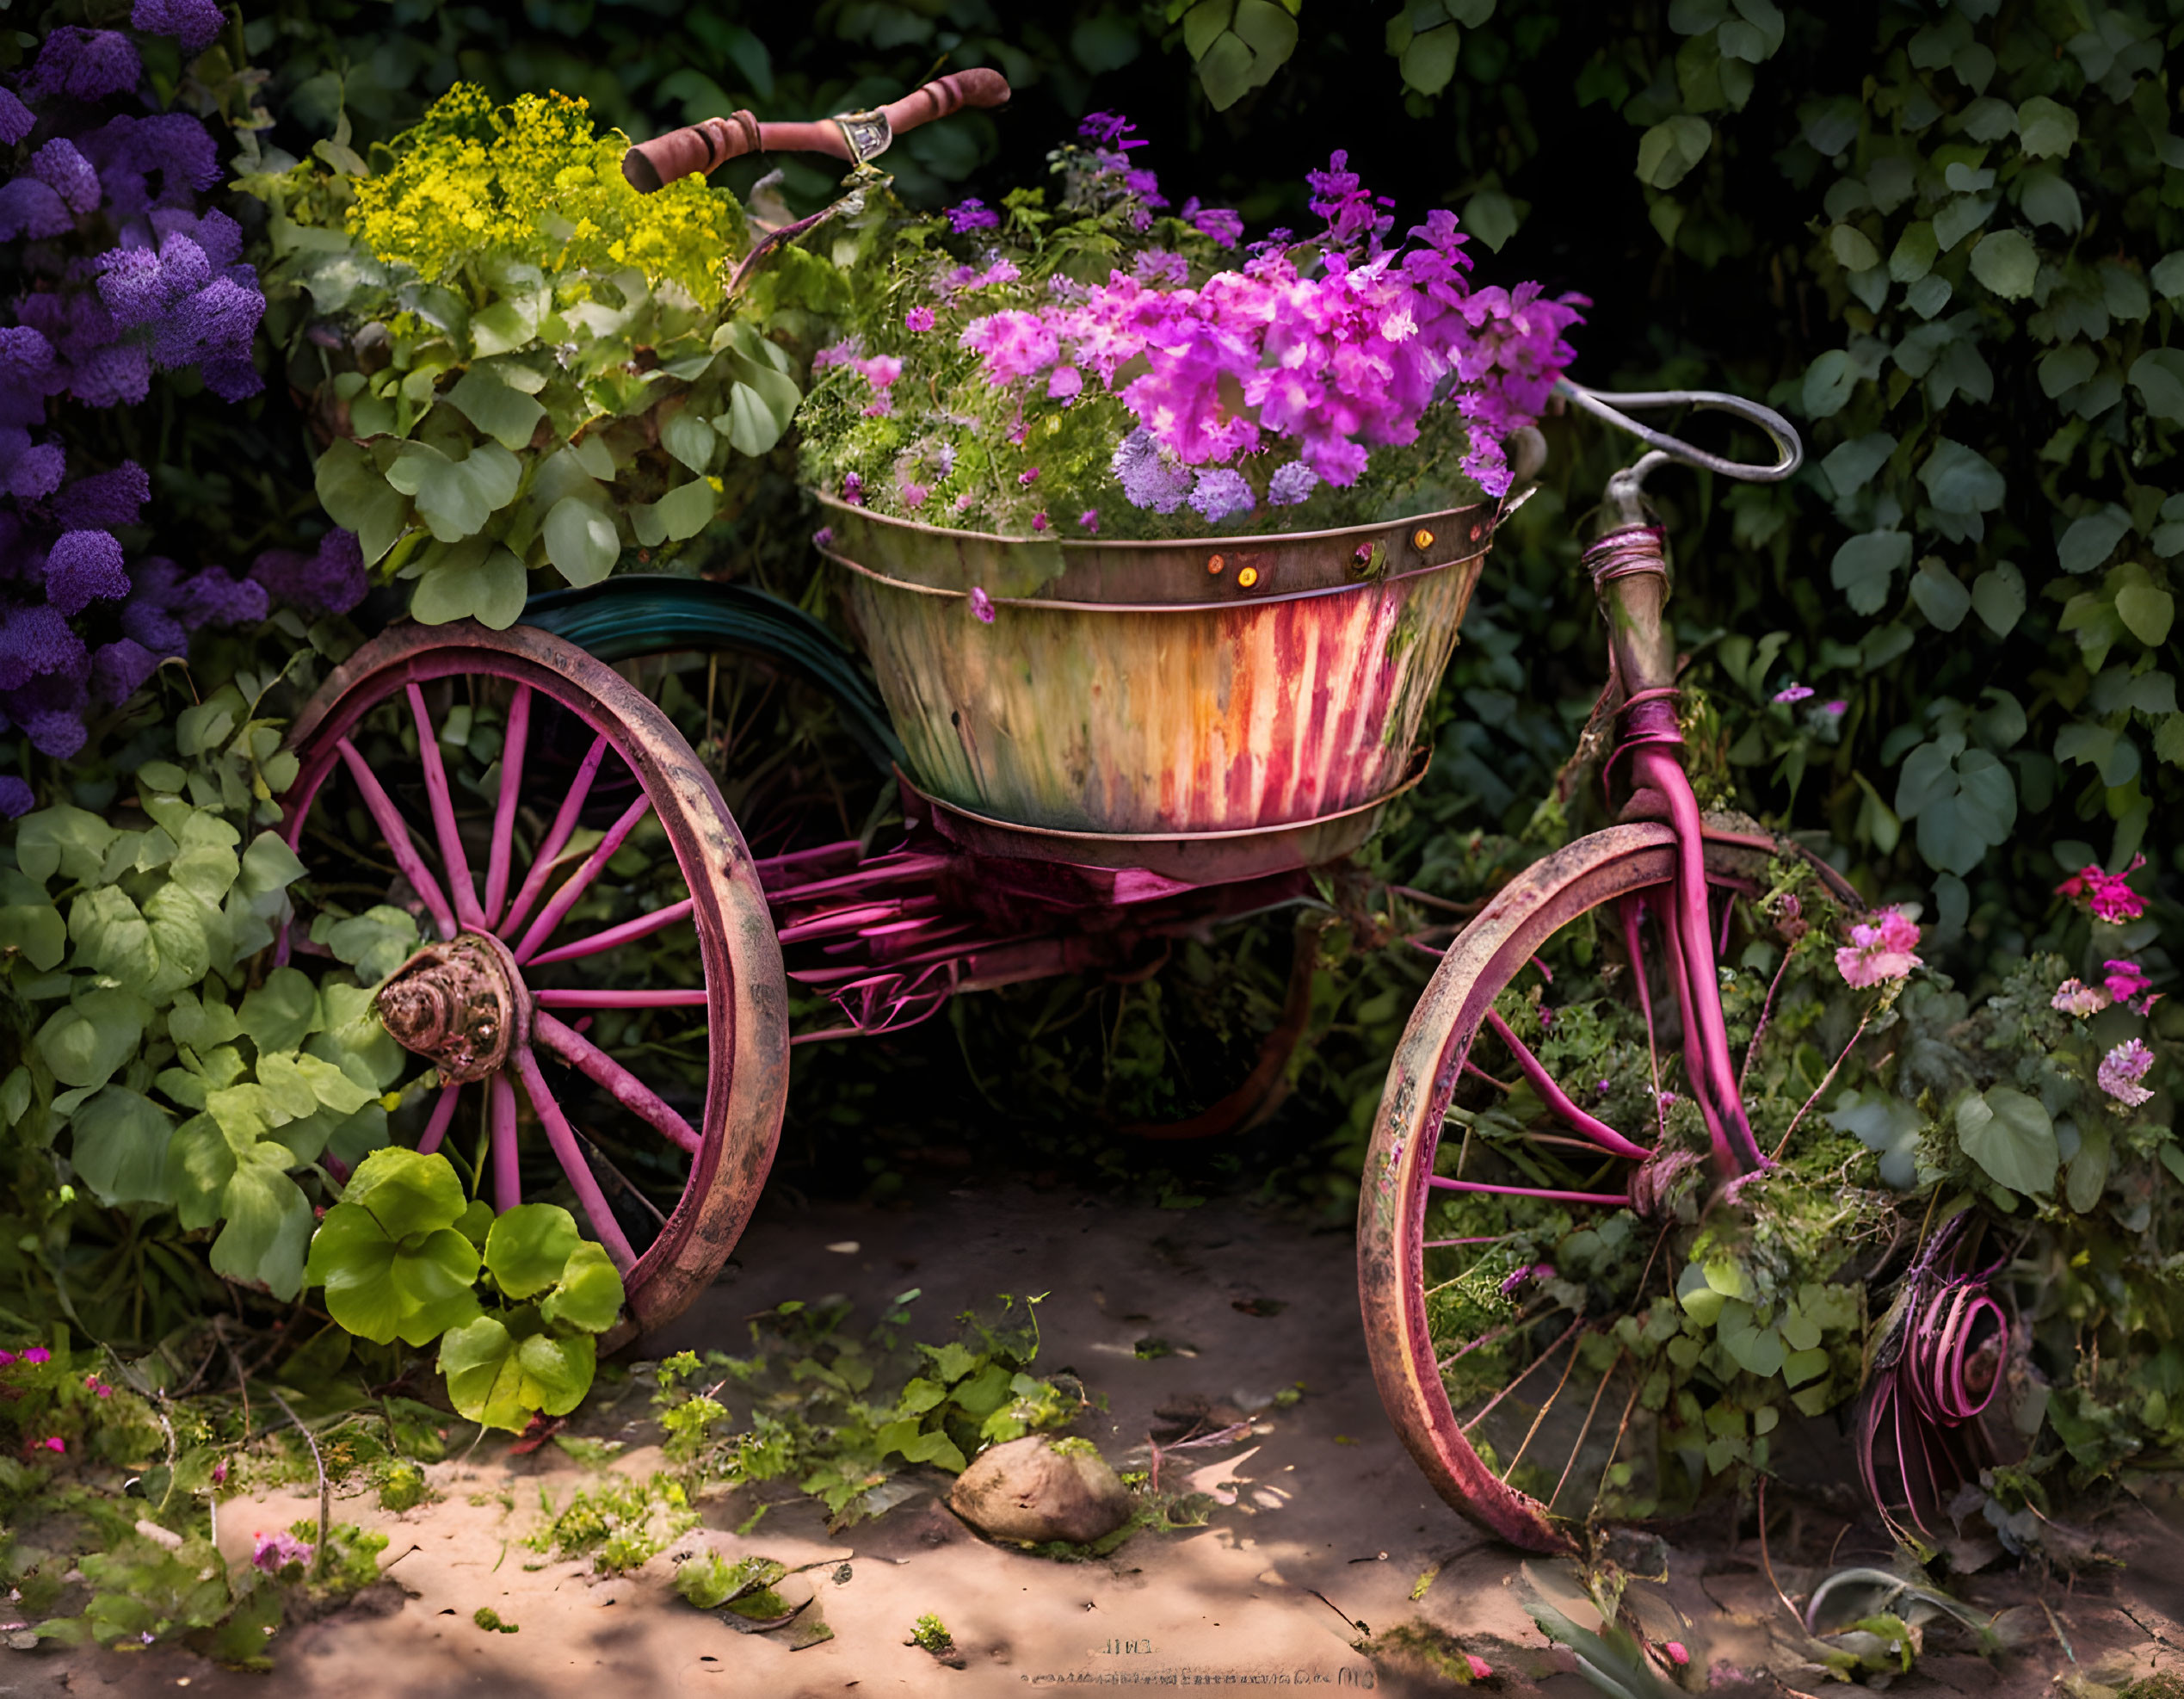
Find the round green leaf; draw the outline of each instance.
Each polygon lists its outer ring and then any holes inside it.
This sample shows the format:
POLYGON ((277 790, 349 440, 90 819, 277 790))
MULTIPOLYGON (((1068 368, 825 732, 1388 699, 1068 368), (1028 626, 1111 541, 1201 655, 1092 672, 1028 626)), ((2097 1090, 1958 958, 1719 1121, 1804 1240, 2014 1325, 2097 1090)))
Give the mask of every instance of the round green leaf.
POLYGON ((111 989, 91 992, 53 1013, 40 1029, 36 1040, 40 1055, 63 1086, 98 1087, 135 1053, 151 1011, 143 1000, 126 990, 111 989))
POLYGON ((1706 120, 1688 114, 1680 114, 1650 127, 1640 139, 1635 172, 1641 182, 1652 188, 1666 190, 1679 182, 1705 158, 1712 140, 1712 129, 1706 120))
POLYGON ((404 443, 387 470, 385 479, 393 488, 416 498, 417 510, 439 541, 450 543, 473 535, 483 528, 491 515, 515 497, 520 481, 521 464, 514 454, 496 442, 475 444, 463 460, 456 460, 429 443, 414 441, 404 443))
POLYGON ((120 1085, 109 1085, 80 1105, 70 1118, 74 1139, 70 1158, 77 1174, 103 1204, 172 1202, 166 1173, 168 1147, 174 1130, 168 1115, 149 1098, 120 1085))
POLYGON ((572 586, 582 588, 608 577, 620 555, 620 544, 613 518, 596 503, 573 494, 562 498, 549 510, 541 532, 548 559, 572 586))
POLYGON ((1780 1371, 1786 1354, 1780 1330, 1775 1325, 1759 1326, 1749 1303, 1730 1299, 1724 1304, 1716 1325, 1716 1335, 1726 1353, 1744 1370, 1766 1378, 1780 1371))
POLYGON ((1958 1140, 1964 1151, 2000 1184, 2022 1194, 2045 1193, 2053 1185, 2060 1158, 2051 1119, 2039 1100, 2007 1086, 1997 1085, 1981 1096, 1968 1096, 1959 1104, 1956 1117, 1958 1140))
POLYGON ((462 1417, 485 1426, 520 1432, 530 1418, 519 1397, 521 1375, 515 1360, 515 1343, 504 1325, 492 1315, 483 1315, 475 1321, 449 1330, 441 1339, 438 1365, 446 1380, 449 1399, 462 1417))
POLYGON ((367 1212, 353 1204, 341 1203, 330 1208, 311 1239, 305 1272, 308 1283, 324 1286, 328 1312, 345 1331, 382 1344, 392 1342, 401 1326, 403 1305, 388 1278, 398 1247, 367 1212))
POLYGON ((1852 225, 1837 225, 1829 232, 1829 248, 1837 261, 1847 271, 1863 272, 1879 263, 1880 255, 1871 239, 1852 225))
POLYGON ((1454 74, 1461 43, 1461 31, 1451 22, 1415 33, 1399 53, 1399 67, 1405 86, 1428 97, 1441 94, 1454 74))
POLYGON ((529 445, 539 422, 546 417, 546 409, 532 397, 508 386, 489 371, 472 368, 444 397, 476 427, 508 450, 520 450, 529 445))
POLYGON ((625 1300, 625 1287, 607 1251, 598 1243, 582 1240, 570 1257, 556 1287, 540 1303, 540 1313, 546 1323, 564 1325, 593 1333, 604 1332, 616 1322, 625 1300))
POLYGON ((2026 101, 2018 108, 2017 120, 2021 148, 2028 158, 2058 157, 2068 153, 2079 138, 2079 118, 2073 109, 2042 95, 2026 101))
POLYGON ((2162 347, 2141 355, 2130 369, 2129 382, 2138 392, 2149 413, 2175 423, 2184 423, 2184 350, 2162 347))
POLYGON ((1801 393, 1802 408, 1808 417, 1817 419, 1831 417, 1842 409, 1859 378, 1849 353, 1840 349, 1824 351, 1813 361, 1804 378, 1801 393))
POLYGON ((2145 583, 2131 584, 2117 592, 2114 603, 2117 615, 2129 632, 2149 647, 2159 647, 2167 639, 2175 621, 2175 599, 2170 592, 2145 583))
POLYGON ((1973 247, 1970 267, 1977 278, 1996 294, 2009 300, 2023 299, 2031 295, 2038 275, 2039 257, 2032 241, 2022 232, 2013 229, 1989 232, 1973 247))
POLYGON ((525 1405, 554 1417, 573 1410, 589 1390, 596 1369, 596 1341, 588 1333, 564 1338, 540 1333, 521 1340, 517 1353, 521 1375, 519 1396, 525 1405))
POLYGON ((2066 529, 2058 545, 2058 561, 2065 571, 2075 575, 2090 571, 2104 563, 2132 527, 2128 513, 2113 504, 2096 512, 2079 516, 2066 529))
POLYGON ((479 1265, 478 1251, 462 1233, 450 1227, 427 1233, 413 1247, 406 1240, 392 1260, 386 1277, 399 1307, 398 1337, 412 1346, 422 1347, 452 1327, 465 1325, 480 1313, 474 1288, 479 1265))
POLYGON ((472 616, 492 629, 504 630, 519 618, 528 593, 528 578, 521 560, 508 548, 496 543, 474 559, 453 559, 429 569, 418 581, 410 602, 410 615, 422 624, 438 625, 472 616))
POLYGON ((467 1202, 462 1185, 447 1158, 436 1152, 427 1155, 404 1147, 391 1147, 373 1152, 357 1168, 342 1192, 342 1203, 365 1208, 389 1238, 395 1239, 451 1226, 463 1216, 467 1202))
POLYGON ((583 1242, 571 1213, 555 1204, 522 1203, 497 1217, 490 1226, 484 1245, 484 1264, 503 1292, 511 1298, 524 1299, 547 1289, 558 1281, 583 1242))
POLYGON ((1910 581, 1911 597, 1933 626, 1944 632, 1955 631, 1971 608, 1971 595, 1959 580, 1939 559, 1928 557, 1910 581))
POLYGON ((265 982, 245 995, 237 1016, 242 1032, 250 1037, 261 1053, 293 1051, 314 1028, 318 998, 310 978, 293 967, 278 967, 267 976, 265 982))
POLYGON ((238 1165, 222 1200, 225 1225, 213 1245, 209 1260, 213 1271, 229 1279, 262 1285, 278 1299, 291 1300, 301 1290, 307 1245, 312 1233, 312 1208, 300 1189, 285 1171, 289 1157, 285 1148, 269 1142, 255 1146, 238 1165))
POLYGON ((1918 478, 1926 486, 1934 506, 1945 513, 1965 514, 1989 511, 2000 506, 2007 491, 2003 476, 1982 454, 1944 437, 1918 468, 1918 478))
POLYGON ((404 493, 392 487, 370 452, 345 438, 336 438, 320 456, 314 473, 316 493, 330 517, 357 535, 366 566, 372 565, 382 558, 409 527, 412 508, 404 493))
POLYGON ((1878 531, 1851 537, 1837 549, 1831 564, 1831 582, 1845 592, 1854 611, 1863 614, 1878 613, 1887 599, 1893 573, 1910 564, 1913 541, 1906 533, 1878 531))

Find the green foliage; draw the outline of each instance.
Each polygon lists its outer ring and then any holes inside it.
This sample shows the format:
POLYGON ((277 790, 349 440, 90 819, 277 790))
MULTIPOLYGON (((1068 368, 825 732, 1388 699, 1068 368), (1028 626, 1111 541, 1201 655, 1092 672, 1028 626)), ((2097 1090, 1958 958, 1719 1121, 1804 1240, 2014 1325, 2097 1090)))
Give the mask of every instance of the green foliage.
POLYGON ((642 197, 621 176, 622 139, 595 136, 582 100, 525 95, 499 108, 476 86, 460 83, 367 164, 342 130, 309 161, 263 160, 241 181, 270 211, 268 288, 295 386, 310 392, 334 435, 317 464, 315 491, 330 516, 358 534, 367 566, 412 585, 409 608, 425 624, 473 616, 498 629, 514 622, 540 571, 577 586, 598 582, 627 558, 648 563, 698 536, 756 475, 755 461, 777 443, 800 398, 789 355, 725 300, 727 271, 743 244, 743 212, 731 195, 691 179, 642 197))
POLYGON ((484 1426, 520 1432, 538 1412, 558 1417, 574 1409, 591 1386, 596 1368, 596 1338, 619 1320, 625 1294, 620 1277, 602 1246, 580 1238, 572 1215, 556 1204, 524 1203, 496 1217, 484 1202, 470 1200, 447 1158, 391 1146, 365 1158, 312 1238, 305 1280, 325 1288, 328 1313, 346 1331, 382 1346, 398 1338, 416 1348, 440 1340, 438 1362, 456 1411, 484 1426), (477 1289, 482 1274, 501 1303, 490 1313, 482 1310, 477 1289))
POLYGON ((937 1657, 946 1657, 954 1653, 955 1646, 951 1634, 937 1614, 925 1613, 916 1619, 909 1644, 914 1645, 937 1657))

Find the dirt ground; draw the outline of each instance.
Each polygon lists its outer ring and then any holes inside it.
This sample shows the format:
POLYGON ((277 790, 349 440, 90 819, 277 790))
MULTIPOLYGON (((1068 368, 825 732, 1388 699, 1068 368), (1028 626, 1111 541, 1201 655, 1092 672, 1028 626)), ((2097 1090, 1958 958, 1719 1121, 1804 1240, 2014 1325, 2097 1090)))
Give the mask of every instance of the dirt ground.
MULTIPOLYGON (((941 1339, 955 1313, 1007 1293, 1044 1292, 1042 1369, 1072 1367, 1110 1407, 1079 1427, 1118 1467, 1140 1467, 1156 1411, 1196 1398, 1260 1413, 1247 1440, 1169 1459, 1222 1503, 1204 1529, 1133 1539, 1105 1561, 1062 1565, 984 1542, 940 1506, 945 1477, 879 1518, 830 1535, 808 1500, 773 1511, 746 1540, 731 1531, 751 1508, 743 1494, 707 1507, 707 1529, 679 1546, 762 1554, 792 1566, 834 1637, 792 1651, 789 1633, 742 1634, 676 1597, 665 1554, 638 1573, 608 1579, 578 1561, 544 1566, 518 1542, 537 1525, 541 1486, 565 1501, 583 1472, 554 1447, 515 1458, 496 1439, 429 1472, 441 1498, 396 1517, 360 1497, 337 1504, 336 1516, 386 1529, 385 1582, 337 1613, 280 1635, 272 1677, 228 1672, 182 1651, 0 1653, 0 1693, 433 1696, 451 1694, 989 1695, 1132 1686, 1440 1692, 1449 1685, 1412 1646, 1440 1633, 1493 1666, 1492 1689, 1515 1696, 1595 1694, 1567 1652, 1549 1646, 1519 1601, 1521 1559, 1481 1537, 1428 1492, 1381 1412, 1367 1369, 1355 1307, 1351 1239, 1234 1202, 1166 1211, 1066 1191, 965 1187, 905 1209, 799 1202, 776 1187, 719 1283, 656 1346, 748 1350, 744 1317, 784 1300, 846 1293, 867 1318, 908 1286, 921 1286, 916 1335, 941 1339), (929 1611, 953 1633, 961 1668, 907 1644, 914 1621, 929 1611), (472 1618, 484 1605, 520 1631, 487 1634, 472 1618), (1151 1337, 1178 1349, 1148 1361, 1135 1348, 1151 1337), (1303 1398, 1280 1408, 1274 1394, 1302 1383, 1303 1398)), ((2128 1561, 2064 1580, 1996 1569, 1958 1584, 1982 1609, 2052 1612, 2052 1627, 1997 1664, 1935 1644, 1896 1692, 2033 1695, 2057 1684, 2184 1668, 2184 1545, 2164 1517, 2127 1499, 2103 1535, 2128 1561)), ((1725 1511, 1708 1525, 1671 1531, 1670 1579, 1650 1609, 1681 1614, 1688 1687, 1731 1693, 1817 1693, 1829 1684, 1787 1643, 1788 1613, 1764 1575, 1751 1522, 1737 1529, 1725 1511)), ((1848 1527, 1818 1498, 1800 1501, 1769 1552, 1777 1578, 1793 1591, 1824 1562, 1886 1561, 1878 1530, 1848 1527)), ((246 1556, 251 1535, 316 1512, 315 1501, 231 1499, 221 1508, 222 1547, 246 1556)), ((635 1445, 614 1466, 644 1474, 657 1455, 635 1445)))

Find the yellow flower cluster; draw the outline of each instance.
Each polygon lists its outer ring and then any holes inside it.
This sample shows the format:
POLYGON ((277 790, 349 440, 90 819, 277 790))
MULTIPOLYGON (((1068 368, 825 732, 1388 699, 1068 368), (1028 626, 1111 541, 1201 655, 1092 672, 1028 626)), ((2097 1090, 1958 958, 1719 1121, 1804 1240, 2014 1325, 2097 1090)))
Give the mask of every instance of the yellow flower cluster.
POLYGON ((447 281, 487 259, 536 264, 550 274, 638 268, 652 285, 672 279, 707 306, 718 303, 742 222, 734 196, 688 177, 647 196, 630 187, 620 168, 627 139, 618 133, 595 135, 585 101, 558 95, 525 95, 500 108, 476 85, 457 84, 392 145, 392 166, 358 182, 349 228, 382 260, 406 264, 430 281, 447 281))

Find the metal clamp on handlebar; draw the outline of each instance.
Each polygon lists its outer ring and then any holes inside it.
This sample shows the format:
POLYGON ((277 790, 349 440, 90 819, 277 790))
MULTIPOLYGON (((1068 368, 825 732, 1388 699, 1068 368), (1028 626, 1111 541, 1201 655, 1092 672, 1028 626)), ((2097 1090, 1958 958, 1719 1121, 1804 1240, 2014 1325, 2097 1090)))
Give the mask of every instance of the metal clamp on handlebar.
POLYGON ((889 149, 893 139, 893 130, 884 111, 867 110, 836 115, 830 120, 841 133, 853 170, 866 166, 889 149))

